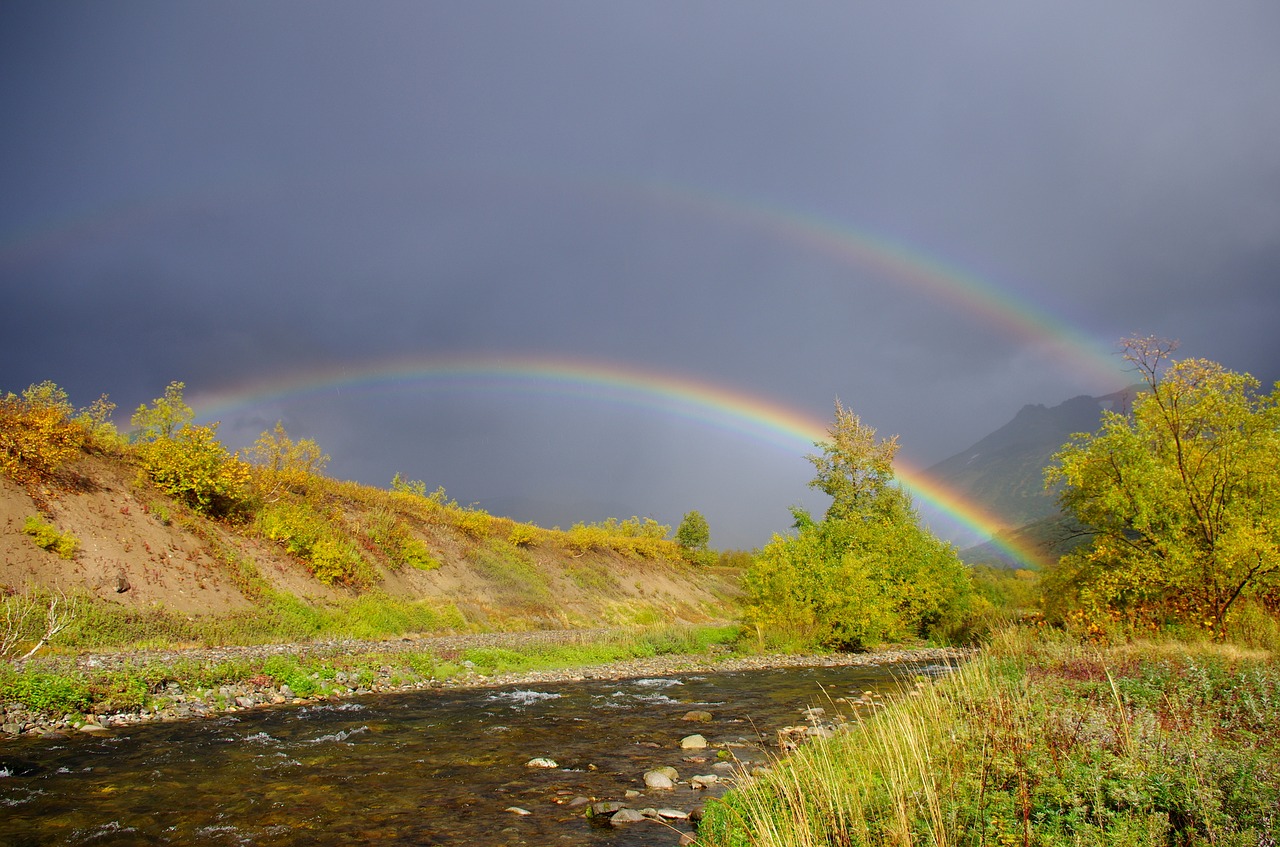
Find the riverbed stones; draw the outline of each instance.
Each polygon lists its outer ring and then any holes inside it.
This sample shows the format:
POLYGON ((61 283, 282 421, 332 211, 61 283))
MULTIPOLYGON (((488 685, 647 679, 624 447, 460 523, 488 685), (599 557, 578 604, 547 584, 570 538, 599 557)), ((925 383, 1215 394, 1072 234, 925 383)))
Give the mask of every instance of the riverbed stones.
POLYGON ((525 766, 529 768, 540 769, 555 769, 559 767, 558 763, 553 759, 546 757, 535 757, 526 762, 525 766))
POLYGON ((625 807, 625 804, 617 801, 600 801, 589 804, 586 814, 590 817, 605 816, 609 816, 625 807))
POLYGON ((703 775, 696 775, 690 778, 689 782, 691 786, 696 789, 706 789, 713 785, 717 784, 720 780, 718 775, 712 774, 707 774, 703 775))
POLYGON ((706 738, 700 734, 694 734, 685 737, 680 740, 680 745, 681 749, 704 749, 708 746, 708 742, 706 738))
POLYGON ((670 790, 674 789, 677 777, 670 776, 669 773, 674 773, 674 769, 670 768, 661 768, 652 770, 646 772, 643 777, 646 787, 652 790, 670 790))
POLYGON ((713 717, 711 713, 703 710, 693 710, 686 713, 681 719, 683 721, 707 723, 712 721, 713 717))

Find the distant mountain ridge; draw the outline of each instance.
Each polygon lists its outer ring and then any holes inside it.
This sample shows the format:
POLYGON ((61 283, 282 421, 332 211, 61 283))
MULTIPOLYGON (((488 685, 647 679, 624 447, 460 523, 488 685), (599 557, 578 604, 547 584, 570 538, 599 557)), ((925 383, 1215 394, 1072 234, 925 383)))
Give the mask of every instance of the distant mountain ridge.
POLYGON ((969 448, 928 468, 926 473, 1002 521, 1013 531, 1023 530, 1030 524, 1058 519, 1060 514, 1054 495, 1044 489, 1043 475, 1052 458, 1075 433, 1097 431, 1103 411, 1127 412, 1140 386, 1131 386, 1117 392, 1096 397, 1080 395, 1051 408, 1038 403, 1024 406, 1011 421, 980 440, 969 448))

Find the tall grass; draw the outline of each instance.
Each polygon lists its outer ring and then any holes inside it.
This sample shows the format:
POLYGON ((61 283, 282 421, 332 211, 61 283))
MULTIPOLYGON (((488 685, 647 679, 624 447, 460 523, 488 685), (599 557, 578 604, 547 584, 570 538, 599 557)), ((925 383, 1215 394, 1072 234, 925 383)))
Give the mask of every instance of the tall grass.
POLYGON ((768 771, 745 778, 737 790, 709 807, 699 840, 706 845, 1069 845, 1275 844, 1280 832, 1280 667, 1274 655, 1214 645, 1129 644, 1099 649, 1063 638, 1002 633, 985 653, 947 678, 899 700, 881 714, 856 720, 832 741, 812 744, 768 771))

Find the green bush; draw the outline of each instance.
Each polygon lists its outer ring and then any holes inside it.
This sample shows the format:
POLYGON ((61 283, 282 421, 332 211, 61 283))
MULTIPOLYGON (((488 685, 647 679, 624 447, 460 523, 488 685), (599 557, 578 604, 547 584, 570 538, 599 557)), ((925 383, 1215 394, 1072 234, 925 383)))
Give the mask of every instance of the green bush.
POLYGON ((79 547, 79 541, 73 534, 61 532, 51 525, 34 516, 29 516, 24 521, 23 532, 32 537, 36 545, 48 551, 56 553, 60 558, 69 560, 73 558, 79 547))
POLYGON ((93 701, 92 694, 81 675, 69 672, 65 673, 47 670, 25 670, 17 672, 9 679, 3 680, 3 699, 13 700, 37 712, 48 714, 80 713, 88 709, 93 701))
POLYGON ((491 540, 486 544, 475 548, 466 555, 474 569, 492 584, 503 601, 513 605, 545 606, 551 604, 553 600, 549 580, 536 566, 525 552, 503 541, 491 540))
POLYGON ((343 585, 356 588, 365 588, 373 584, 376 575, 344 528, 339 516, 321 514, 305 501, 277 501, 263 506, 255 515, 255 528, 263 536, 282 545, 291 553, 303 560, 317 579, 328 585, 343 585))
POLYGON ((415 535, 405 521, 389 509, 381 508, 375 512, 369 531, 369 538, 384 554, 393 570, 410 567, 422 570, 431 570, 440 566, 425 542, 415 535))

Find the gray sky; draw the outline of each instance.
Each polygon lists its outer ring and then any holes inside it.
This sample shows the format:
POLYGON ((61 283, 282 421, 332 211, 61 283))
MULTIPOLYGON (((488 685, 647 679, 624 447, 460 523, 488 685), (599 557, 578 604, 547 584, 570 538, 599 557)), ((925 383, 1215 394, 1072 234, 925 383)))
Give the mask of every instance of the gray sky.
MULTIPOLYGON (((743 392, 823 422, 837 397, 883 434, 900 434, 903 459, 922 467, 960 451, 1011 418, 1021 406, 1111 391, 1128 381, 1101 368, 1125 334, 1179 338, 1183 355, 1209 357, 1271 383, 1280 376, 1280 7, 1273 2, 567 3, 26 3, 0 4, 0 391, 52 378, 82 406, 106 391, 126 413, 183 379, 190 399, 236 396, 322 372, 374 373, 381 364, 496 355, 632 368, 743 392)), ((789 526, 788 504, 816 506, 802 449, 766 443, 634 398, 478 377, 361 386, 220 409, 224 442, 241 447, 280 417, 294 437, 314 437, 332 457, 331 474, 384 486, 397 471, 459 498, 549 526, 635 514, 674 524, 691 508, 708 516, 714 546, 756 546, 789 526)))

